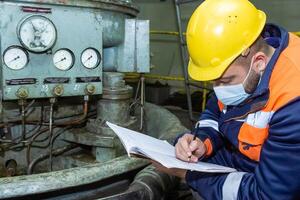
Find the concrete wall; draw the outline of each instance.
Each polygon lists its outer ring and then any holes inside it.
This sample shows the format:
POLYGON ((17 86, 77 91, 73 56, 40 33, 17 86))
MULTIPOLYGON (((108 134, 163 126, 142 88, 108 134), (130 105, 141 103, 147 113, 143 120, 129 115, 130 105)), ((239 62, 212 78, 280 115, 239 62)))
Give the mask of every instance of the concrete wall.
MULTIPOLYGON (((155 35, 151 35, 151 49, 152 55, 151 59, 152 67, 151 73, 155 74, 177 76, 181 76, 181 63, 178 41, 176 36, 155 35)), ((300 0, 252 0, 253 3, 259 8, 268 14, 268 21, 279 24, 291 31, 300 31, 300 0)), ((172 31, 177 31, 176 15, 173 0, 167 0, 163 1, 157 0, 133 0, 139 6, 141 11, 138 17, 142 19, 150 19, 151 30, 172 31)), ((202 1, 200 0, 194 3, 188 4, 182 6, 182 18, 185 25, 193 11, 202 1)), ((182 83, 176 83, 172 82, 171 85, 182 86, 182 83)))

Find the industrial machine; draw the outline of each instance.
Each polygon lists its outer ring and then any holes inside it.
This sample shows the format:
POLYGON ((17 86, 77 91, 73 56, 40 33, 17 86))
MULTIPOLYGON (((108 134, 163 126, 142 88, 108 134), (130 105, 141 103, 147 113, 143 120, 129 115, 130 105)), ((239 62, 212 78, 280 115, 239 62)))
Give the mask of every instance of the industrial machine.
POLYGON ((154 136, 171 140, 179 133, 186 130, 175 116, 163 109, 154 105, 144 103, 143 78, 141 82, 141 98, 132 99, 133 89, 125 83, 123 72, 132 72, 145 73, 149 72, 149 21, 135 19, 138 10, 130 0, 2 0, 0 4, 0 31, 1 75, 0 171, 0 198, 41 199, 78 199, 92 196, 102 198, 117 194, 128 195, 128 199, 141 199, 154 199, 175 182, 174 178, 158 173, 152 167, 139 171, 149 164, 144 160, 127 158, 119 141, 111 130, 105 124, 105 120, 134 129, 138 129, 154 136), (70 188, 76 188, 74 193, 70 188))

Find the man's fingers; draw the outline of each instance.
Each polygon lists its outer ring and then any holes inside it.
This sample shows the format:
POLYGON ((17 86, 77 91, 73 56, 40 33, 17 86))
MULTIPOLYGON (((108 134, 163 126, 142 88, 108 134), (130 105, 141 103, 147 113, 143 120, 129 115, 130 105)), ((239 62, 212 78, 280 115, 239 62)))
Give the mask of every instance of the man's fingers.
POLYGON ((179 144, 181 147, 180 149, 183 151, 182 153, 187 155, 188 157, 192 155, 192 153, 189 147, 189 142, 187 138, 185 137, 184 137, 180 139, 179 144))
POLYGON ((189 148, 189 141, 192 139, 189 139, 193 136, 191 134, 187 134, 180 138, 177 143, 175 148, 176 150, 176 157, 180 159, 181 160, 188 162, 190 161, 190 157, 192 154, 192 153, 189 148))
POLYGON ((194 152, 195 151, 201 147, 201 143, 199 139, 198 139, 191 141, 191 142, 189 146, 190 150, 190 151, 194 152))
POLYGON ((190 159, 190 163, 191 162, 195 163, 198 162, 199 157, 192 155, 190 159))
POLYGON ((185 161, 189 161, 189 157, 185 150, 183 148, 181 144, 179 142, 177 146, 176 144, 176 157, 180 159, 181 160, 185 161))
POLYGON ((180 159, 181 160, 188 162, 198 162, 198 158, 202 157, 203 153, 204 155, 206 150, 204 143, 198 138, 194 140, 193 141, 194 135, 190 134, 185 134, 184 136, 179 139, 175 147, 176 151, 176 157, 180 159))

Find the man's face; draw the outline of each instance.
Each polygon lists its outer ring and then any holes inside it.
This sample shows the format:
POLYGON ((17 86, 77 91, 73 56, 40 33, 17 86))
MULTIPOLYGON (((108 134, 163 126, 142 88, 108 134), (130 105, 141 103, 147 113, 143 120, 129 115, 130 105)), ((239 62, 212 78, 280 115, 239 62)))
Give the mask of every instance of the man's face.
POLYGON ((222 86, 233 85, 242 83, 245 79, 248 73, 249 67, 243 66, 240 64, 234 62, 234 63, 231 64, 220 78, 214 81, 213 80, 213 85, 216 86, 222 86))
POLYGON ((265 55, 260 52, 256 54, 241 59, 248 59, 241 62, 240 63, 240 59, 238 59, 231 64, 220 78, 212 82, 214 87, 219 86, 226 86, 230 85, 241 84, 242 83, 246 92, 250 94, 253 93, 257 86, 259 82, 261 75, 264 70, 266 66, 267 60, 267 56, 265 55))

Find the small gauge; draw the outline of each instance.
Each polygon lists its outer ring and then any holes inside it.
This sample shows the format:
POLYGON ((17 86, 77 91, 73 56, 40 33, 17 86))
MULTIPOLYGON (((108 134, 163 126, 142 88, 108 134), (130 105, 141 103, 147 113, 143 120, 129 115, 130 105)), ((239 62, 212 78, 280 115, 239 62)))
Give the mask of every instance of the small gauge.
POLYGON ((53 57, 53 62, 55 67, 60 70, 64 71, 68 70, 73 67, 75 59, 75 57, 72 51, 68 49, 64 48, 56 51, 53 57))
POLYGON ((10 46, 12 47, 8 47, 4 52, 3 57, 4 64, 9 68, 13 70, 20 70, 22 69, 28 64, 29 60, 29 56, 27 51, 23 48, 19 46, 10 46))
POLYGON ((93 69, 97 67, 100 64, 101 60, 101 56, 99 52, 99 51, 94 48, 86 48, 82 53, 81 57, 81 61, 84 67, 86 67, 88 69, 93 69))
POLYGON ((28 50, 37 53, 41 53, 46 51, 53 47, 56 41, 57 35, 56 29, 52 21, 49 19, 43 16, 39 15, 33 15, 26 18, 19 23, 18 30, 17 34, 20 41, 23 46, 28 50))

